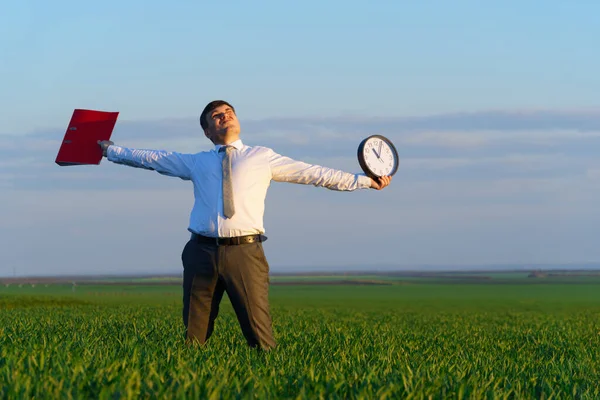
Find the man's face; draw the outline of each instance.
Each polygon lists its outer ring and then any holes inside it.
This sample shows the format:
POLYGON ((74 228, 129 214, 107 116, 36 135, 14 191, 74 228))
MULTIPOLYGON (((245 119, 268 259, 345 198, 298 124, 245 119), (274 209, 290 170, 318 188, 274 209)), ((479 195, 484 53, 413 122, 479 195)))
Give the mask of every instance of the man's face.
POLYGON ((221 142, 226 139, 230 142, 238 137, 240 132, 240 125, 236 115, 232 108, 227 105, 221 105, 212 110, 211 112, 206 115, 207 129, 204 131, 207 137, 217 144, 223 144, 221 142))

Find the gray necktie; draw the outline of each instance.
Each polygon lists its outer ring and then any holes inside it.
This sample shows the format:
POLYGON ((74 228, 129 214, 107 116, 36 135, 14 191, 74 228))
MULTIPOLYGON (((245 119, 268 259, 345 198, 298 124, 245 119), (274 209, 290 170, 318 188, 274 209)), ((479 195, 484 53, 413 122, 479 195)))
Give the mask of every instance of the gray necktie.
POLYGON ((222 183, 223 195, 223 210, 225 218, 230 218, 235 214, 235 209, 233 199, 233 191, 231 175, 231 151, 235 148, 232 146, 222 146, 219 151, 225 153, 222 160, 222 167, 223 179, 222 183))

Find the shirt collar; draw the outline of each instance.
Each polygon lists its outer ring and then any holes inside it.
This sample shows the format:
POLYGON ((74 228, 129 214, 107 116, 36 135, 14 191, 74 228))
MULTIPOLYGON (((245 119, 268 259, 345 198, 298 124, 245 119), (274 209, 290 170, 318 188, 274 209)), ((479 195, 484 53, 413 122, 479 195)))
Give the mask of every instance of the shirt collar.
MULTIPOLYGON (((229 145, 234 147, 238 150, 242 150, 243 147, 243 143, 241 139, 239 139, 235 141, 229 144, 229 145)), ((216 145, 214 150, 218 153, 221 147, 225 146, 223 145, 218 144, 216 145)))

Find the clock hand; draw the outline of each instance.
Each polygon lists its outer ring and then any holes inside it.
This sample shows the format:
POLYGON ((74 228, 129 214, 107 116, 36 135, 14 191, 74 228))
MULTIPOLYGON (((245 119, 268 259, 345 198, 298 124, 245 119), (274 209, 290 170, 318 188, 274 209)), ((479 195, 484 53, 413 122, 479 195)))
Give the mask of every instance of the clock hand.
POLYGON ((379 156, 381 153, 382 146, 383 142, 381 140, 379 146, 378 151, 379 156))
POLYGON ((375 154, 377 157, 378 158, 380 158, 380 155, 376 152, 374 148, 372 148, 372 150, 375 154))

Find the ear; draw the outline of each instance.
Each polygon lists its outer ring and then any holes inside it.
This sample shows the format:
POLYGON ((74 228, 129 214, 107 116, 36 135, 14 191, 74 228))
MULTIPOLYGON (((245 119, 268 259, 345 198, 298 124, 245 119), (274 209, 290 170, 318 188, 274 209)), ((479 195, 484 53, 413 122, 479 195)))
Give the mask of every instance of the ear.
POLYGON ((212 142, 213 142, 208 130, 206 129, 202 130, 204 131, 206 137, 212 142))

